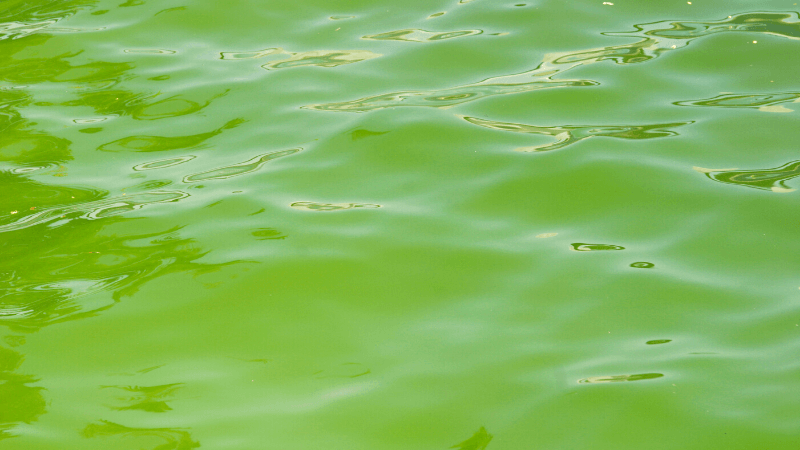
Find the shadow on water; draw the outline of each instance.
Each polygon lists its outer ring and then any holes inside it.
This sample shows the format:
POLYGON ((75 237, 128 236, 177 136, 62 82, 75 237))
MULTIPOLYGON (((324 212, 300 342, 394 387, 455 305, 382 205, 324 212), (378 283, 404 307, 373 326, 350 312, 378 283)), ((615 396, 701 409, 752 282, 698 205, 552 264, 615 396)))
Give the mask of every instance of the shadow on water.
POLYGON ((188 272, 197 274, 210 272, 238 261, 215 264, 205 264, 195 262, 209 252, 197 247, 192 239, 180 237, 180 228, 119 235, 103 231, 117 226, 131 224, 138 219, 111 217, 103 220, 72 220, 65 224, 53 227, 43 224, 5 233, 0 247, 6 256, 0 264, 0 270, 5 286, 0 297, 0 323, 17 332, 30 332, 51 324, 92 316, 112 306, 123 297, 133 295, 147 281, 171 273, 188 272), (102 304, 83 305, 78 299, 102 291, 113 291, 112 297, 102 304))
POLYGON ((18 423, 30 423, 46 412, 46 402, 41 393, 43 388, 28 385, 37 381, 33 376, 22 374, 17 372, 24 359, 23 355, 11 349, 0 347, 0 440, 16 436, 9 431, 18 423))
POLYGON ((126 151, 135 152, 156 152, 180 149, 191 149, 200 146, 207 140, 222 133, 225 130, 232 129, 246 121, 243 119, 235 119, 228 122, 221 127, 212 131, 193 135, 172 137, 139 135, 126 137, 101 145, 98 150, 112 152, 126 151))
POLYGON ((119 411, 136 410, 150 412, 160 413, 173 410, 166 402, 173 400, 175 392, 179 390, 183 385, 183 383, 175 383, 171 384, 154 386, 103 386, 104 389, 113 389, 119 394, 125 394, 115 396, 115 401, 124 403, 124 406, 108 406, 113 410, 119 411))
POLYGON ((116 448, 124 442, 129 446, 131 441, 135 442, 137 448, 148 448, 154 450, 187 450, 200 447, 200 443, 193 440, 189 432, 179 428, 134 428, 103 420, 98 423, 88 425, 81 433, 85 438, 105 438, 112 442, 116 440, 116 445, 112 444, 109 448, 116 448))
POLYGON ((527 92, 548 88, 592 86, 601 84, 593 80, 558 80, 553 78, 573 68, 609 60, 621 65, 645 62, 656 58, 668 52, 686 47, 695 39, 723 32, 743 32, 768 34, 793 39, 800 39, 800 24, 797 13, 771 13, 755 12, 731 16, 726 19, 715 21, 662 21, 645 24, 634 25, 635 31, 602 33, 607 36, 639 38, 635 43, 569 52, 547 54, 536 68, 522 73, 489 78, 476 83, 428 91, 401 91, 370 96, 350 101, 307 105, 302 108, 327 111, 364 112, 380 109, 403 106, 421 106, 445 108, 491 96, 527 92))
POLYGON ((493 438, 493 435, 489 434, 485 428, 481 427, 472 437, 449 448, 452 448, 462 450, 485 450, 486 448, 493 438))

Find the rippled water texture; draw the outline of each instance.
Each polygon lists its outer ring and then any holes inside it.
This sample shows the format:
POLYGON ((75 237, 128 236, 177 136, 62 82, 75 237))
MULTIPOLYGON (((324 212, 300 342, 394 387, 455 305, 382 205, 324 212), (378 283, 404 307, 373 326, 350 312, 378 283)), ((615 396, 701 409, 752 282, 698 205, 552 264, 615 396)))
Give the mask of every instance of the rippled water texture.
POLYGON ((124 0, 6 0, 0 3, 0 358, 0 446, 4 449, 342 449, 353 450, 464 449, 796 449, 800 443, 800 311, 797 257, 800 87, 800 9, 792 2, 503 2, 484 0, 239 2, 124 0))

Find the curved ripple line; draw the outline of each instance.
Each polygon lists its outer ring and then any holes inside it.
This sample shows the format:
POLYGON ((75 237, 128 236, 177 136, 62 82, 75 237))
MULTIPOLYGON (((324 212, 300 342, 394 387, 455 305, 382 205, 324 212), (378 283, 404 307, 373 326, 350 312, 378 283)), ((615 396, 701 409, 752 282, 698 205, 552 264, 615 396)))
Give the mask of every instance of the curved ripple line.
POLYGON ((164 168, 169 167, 187 162, 192 160, 197 157, 193 155, 188 155, 180 157, 171 158, 148 162, 136 165, 132 168, 137 171, 152 170, 164 168))
POLYGON ((269 161, 296 153, 302 150, 301 147, 292 149, 277 151, 257 156, 247 161, 240 163, 186 176, 183 181, 187 183, 229 178, 256 171, 264 164, 269 161))
POLYGON ((268 56, 274 54, 286 53, 280 48, 267 48, 267 49, 258 51, 250 52, 220 52, 220 59, 225 60, 255 59, 268 56))
POLYGON ((189 196, 189 194, 181 191, 153 191, 121 196, 65 207, 54 207, 24 217, 14 222, 0 226, 0 233, 18 230, 45 223, 81 219, 94 220, 143 208, 145 206, 152 204, 178 201, 189 196))
POLYGON ((337 211, 358 208, 379 208, 382 206, 377 204, 343 203, 320 203, 308 201, 301 201, 299 202, 294 202, 289 206, 296 209, 315 211, 337 211))
POLYGON ((440 108, 445 108, 487 97, 498 95, 526 92, 549 88, 598 85, 599 83, 587 80, 558 81, 551 80, 512 84, 474 84, 439 90, 425 91, 405 91, 378 95, 347 102, 309 105, 300 108, 328 111, 364 112, 391 107, 404 106, 424 106, 440 108))
POLYGON ((262 65, 262 68, 268 70, 306 66, 329 67, 333 67, 362 61, 383 56, 366 50, 351 50, 347 51, 313 51, 298 53, 289 53, 291 57, 262 65))
POLYGON ((247 121, 241 118, 237 118, 230 121, 218 128, 208 132, 193 135, 168 137, 162 136, 138 135, 123 138, 101 145, 98 150, 109 152, 129 151, 138 152, 156 152, 196 147, 202 144, 207 140, 222 133, 223 131, 234 128, 247 121))
POLYGON ((796 190, 785 185, 785 182, 800 175, 800 161, 793 161, 776 168, 756 170, 722 169, 707 169, 699 167, 694 167, 694 170, 704 174, 710 179, 719 183, 730 184, 781 193, 790 192, 796 190))
POLYGON ((602 383, 621 382, 645 380, 659 378, 663 377, 664 375, 660 373, 644 373, 642 374, 622 375, 589 377, 584 379, 578 380, 578 383, 602 383))
POLYGON ((0 40, 9 39, 18 39, 33 34, 35 34, 56 24, 61 19, 50 19, 48 20, 27 23, 15 21, 0 24, 0 40))
POLYGON ((621 65, 644 62, 654 59, 670 51, 688 46, 694 39, 722 32, 751 32, 769 34, 792 39, 800 39, 800 19, 797 13, 743 13, 718 21, 664 21, 634 25, 635 31, 601 33, 607 36, 641 38, 635 43, 570 52, 547 54, 537 68, 517 74, 494 77, 475 83, 432 91, 404 91, 376 95, 350 101, 307 105, 301 108, 329 111, 365 112, 389 107, 410 106, 446 107, 489 96, 526 92, 544 87, 584 86, 599 85, 597 81, 587 80, 555 81, 553 77, 576 67, 609 60, 621 65), (425 101, 426 98, 444 96, 466 96, 457 102, 425 101))
POLYGON ((319 50, 303 52, 289 52, 281 48, 266 48, 268 49, 250 52, 220 52, 220 59, 225 60, 233 60, 256 59, 274 55, 287 55, 289 56, 260 66, 265 69, 270 70, 306 66, 329 67, 335 67, 341 65, 354 63, 382 56, 383 55, 364 50, 319 50))
POLYGON ((364 36, 361 39, 374 40, 390 40, 416 42, 423 42, 439 41, 453 38, 476 35, 482 34, 483 30, 461 30, 445 32, 435 32, 418 29, 404 29, 377 34, 364 36))
POLYGON ((670 129, 694 123, 693 121, 645 125, 598 125, 576 126, 571 125, 547 127, 515 123, 502 122, 459 115, 457 116, 472 124, 487 128, 503 131, 551 136, 558 140, 554 143, 535 146, 517 148, 516 151, 525 152, 541 152, 559 149, 592 137, 608 137, 624 139, 647 139, 674 136, 679 134, 670 129))
POLYGON ((119 287, 132 274, 122 274, 107 277, 94 279, 84 278, 62 280, 58 282, 34 285, 29 285, 3 290, 2 301, 0 305, 0 320, 19 320, 33 317, 41 313, 42 305, 46 304, 56 298, 62 304, 90 294, 119 287), (19 304, 9 303, 9 298, 22 297, 22 298, 31 297, 31 294, 39 294, 35 300, 19 304), (42 297, 40 293, 45 293, 46 297, 42 297))
POLYGON ((789 112, 794 111, 779 105, 791 102, 800 103, 800 92, 786 92, 784 93, 726 94, 719 95, 715 97, 698 100, 679 101, 672 103, 678 106, 713 107, 730 108, 749 108, 769 112, 789 112))
POLYGON ((600 244, 578 243, 571 244, 571 249, 575 251, 601 251, 620 250, 624 250, 625 247, 615 245, 607 244, 600 244))

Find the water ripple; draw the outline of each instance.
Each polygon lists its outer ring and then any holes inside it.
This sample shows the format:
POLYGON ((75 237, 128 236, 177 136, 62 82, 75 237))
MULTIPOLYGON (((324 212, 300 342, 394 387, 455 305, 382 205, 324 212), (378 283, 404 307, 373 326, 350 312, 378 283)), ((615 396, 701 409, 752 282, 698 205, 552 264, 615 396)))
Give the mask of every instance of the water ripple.
POLYGON ((646 380, 664 377, 664 375, 660 373, 644 373, 642 374, 625 375, 603 376, 590 377, 577 381, 580 383, 604 383, 621 382, 646 380))
POLYGON ((489 78, 476 83, 430 91, 402 91, 376 95, 350 101, 307 105, 302 108, 329 111, 361 112, 397 106, 411 106, 446 107, 490 96, 526 92, 546 87, 591 86, 601 84, 597 81, 587 80, 555 81, 553 77, 574 68, 608 60, 621 64, 641 63, 654 59, 668 52, 688 46, 694 39, 723 32, 748 32, 769 34, 792 39, 800 39, 800 24, 797 13, 746 13, 718 21, 663 21, 635 25, 636 31, 602 33, 607 36, 640 38, 636 43, 567 52, 547 54, 537 68, 521 73, 489 78))
POLYGON ((800 175, 800 161, 793 161, 776 168, 755 170, 723 169, 707 169, 699 167, 694 167, 694 170, 705 174, 708 178, 720 183, 730 184, 764 190, 768 190, 779 193, 790 192, 796 190, 785 185, 785 182, 800 175))
POLYGON ((540 152, 559 149, 592 137, 609 137, 625 139, 647 139, 674 136, 679 134, 669 129, 693 123, 693 121, 645 125, 601 125, 573 126, 569 125, 548 127, 495 121, 465 116, 458 116, 468 122, 483 127, 497 130, 521 133, 536 134, 551 136, 557 139, 556 143, 517 148, 516 151, 525 152, 540 152))
POLYGON ((240 163, 186 176, 183 181, 187 183, 229 178, 253 172, 257 170, 264 164, 269 161, 296 153, 302 150, 302 147, 292 149, 277 151, 257 156, 247 161, 240 163))
POLYGON ((76 219, 94 220, 143 208, 148 205, 178 201, 190 195, 181 191, 153 191, 128 195, 123 195, 96 201, 88 202, 69 206, 49 208, 21 218, 14 222, 0 226, 0 233, 14 231, 49 222, 54 227, 76 219))
POLYGON ((497 95, 526 92, 551 88, 599 85, 599 83, 587 80, 559 81, 542 81, 502 84, 504 83, 480 83, 439 90, 423 91, 404 91, 377 95, 347 102, 309 105, 301 108, 328 111, 338 111, 363 112, 399 106, 424 106, 440 108, 445 108, 483 98, 497 95))
POLYGON ((415 42, 424 42, 439 41, 453 38, 476 35, 482 34, 483 30, 463 30, 444 32, 435 32, 418 29, 405 29, 371 35, 363 36, 362 39, 375 40, 391 40, 415 42))
POLYGON ((378 57, 383 55, 364 50, 352 50, 350 51, 313 51, 298 53, 289 53, 291 57, 263 65, 261 66, 267 70, 299 67, 304 66, 333 67, 362 61, 378 57))
POLYGON ((620 246, 607 244, 599 244, 577 243, 571 244, 571 249, 575 251, 599 251, 620 250, 624 250, 625 248, 620 246))
POLYGON ((128 151, 139 152, 158 152, 179 149, 193 148, 202 144, 207 140, 222 133, 223 131, 234 128, 246 121, 242 117, 228 122, 221 127, 208 132, 193 135, 172 137, 140 135, 126 137, 101 145, 98 150, 110 152, 128 151))
POLYGON ((38 22, 31 22, 27 23, 21 22, 12 22, 0 23, 0 40, 9 39, 17 39, 40 32, 58 23, 59 19, 51 19, 38 22))
POLYGON ((186 156, 171 158, 160 160, 143 163, 137 165, 133 167, 134 170, 139 171, 160 169, 177 165, 193 160, 196 157, 192 155, 186 155, 186 156))
POLYGON ((250 52, 220 52, 220 59, 229 60, 257 59, 277 55, 287 55, 289 56, 260 66, 267 70, 298 67, 304 66, 333 67, 362 61, 383 56, 366 50, 321 50, 295 53, 286 51, 281 48, 266 48, 268 49, 250 52))
POLYGON ((792 112, 793 110, 780 105, 791 102, 800 103, 800 93, 796 92, 787 92, 785 93, 743 94, 724 94, 711 98, 706 99, 674 102, 675 105, 686 106, 718 107, 727 108, 749 108, 767 112, 792 112))
POLYGON ((313 211, 337 211, 358 208, 378 208, 382 205, 372 204, 348 203, 321 203, 306 201, 301 201, 299 202, 295 202, 290 205, 292 208, 313 211))

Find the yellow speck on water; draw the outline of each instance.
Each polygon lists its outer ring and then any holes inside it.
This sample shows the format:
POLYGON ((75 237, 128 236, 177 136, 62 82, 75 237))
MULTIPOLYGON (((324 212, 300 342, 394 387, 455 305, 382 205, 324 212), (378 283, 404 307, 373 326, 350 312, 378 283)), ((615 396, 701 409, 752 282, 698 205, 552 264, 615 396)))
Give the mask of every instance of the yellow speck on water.
POLYGON ((603 2, 603 5, 606 5, 613 6, 614 4, 610 2, 603 2))
POLYGON ((756 44, 758 42, 754 40, 754 41, 751 42, 754 44, 756 44))
POLYGON ((687 2, 687 4, 691 5, 693 3, 691 2, 687 2))
POLYGON ((536 238, 548 238, 556 236, 559 233, 544 233, 537 235, 536 238))
POLYGON ((16 214, 19 212, 15 210, 13 211, 11 211, 10 214, 16 214))

